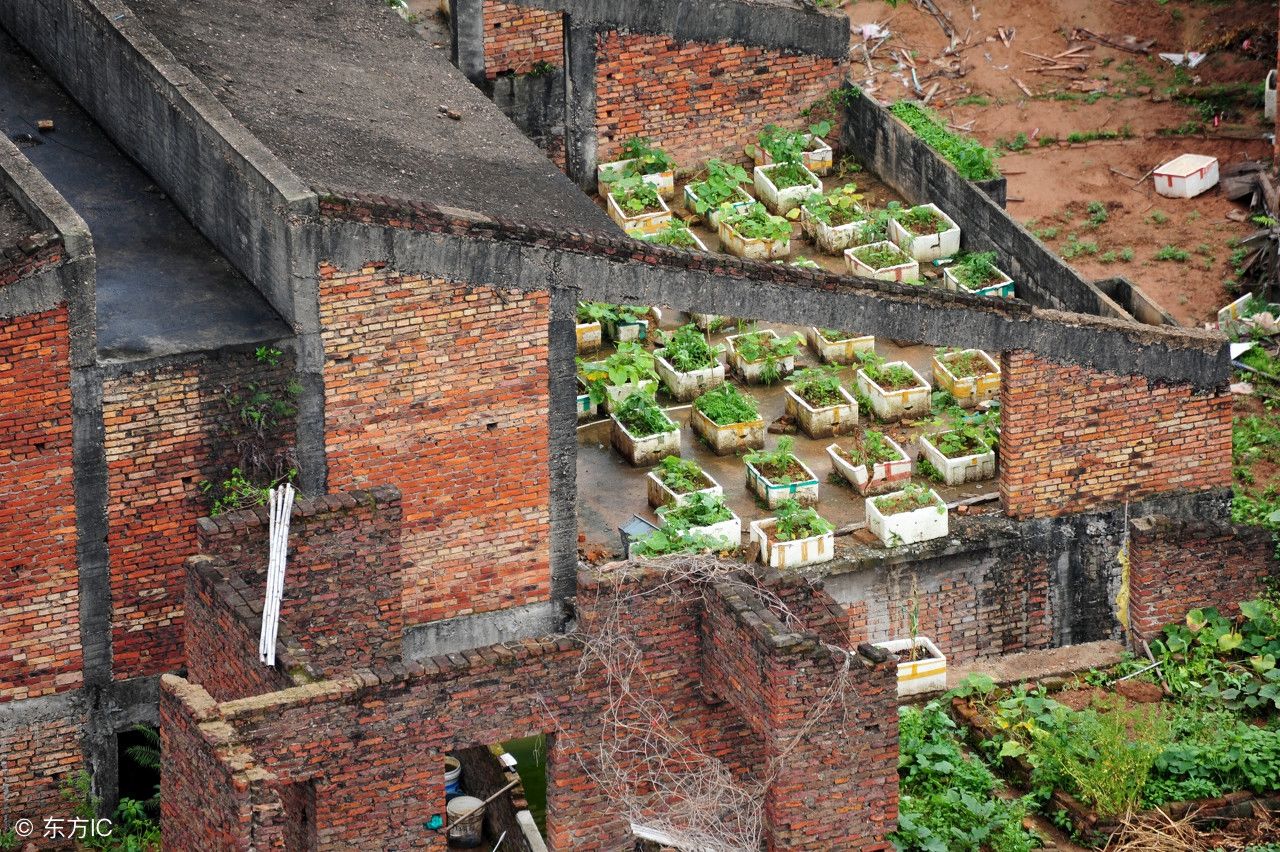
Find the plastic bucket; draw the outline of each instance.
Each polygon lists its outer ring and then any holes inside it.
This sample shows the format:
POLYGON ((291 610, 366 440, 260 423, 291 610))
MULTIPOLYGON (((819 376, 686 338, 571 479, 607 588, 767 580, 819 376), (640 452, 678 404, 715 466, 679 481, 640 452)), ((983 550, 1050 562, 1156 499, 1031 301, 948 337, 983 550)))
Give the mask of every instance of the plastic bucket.
POLYGON ((458 796, 447 803, 446 809, 449 823, 448 836, 451 845, 457 845, 465 848, 478 846, 481 842, 484 813, 482 800, 469 796, 458 796), (477 809, 481 809, 469 817, 466 816, 477 809))
POLYGON ((462 769, 459 761, 452 757, 445 757, 445 772, 444 776, 445 784, 445 791, 446 795, 452 795, 460 793, 460 782, 462 769))

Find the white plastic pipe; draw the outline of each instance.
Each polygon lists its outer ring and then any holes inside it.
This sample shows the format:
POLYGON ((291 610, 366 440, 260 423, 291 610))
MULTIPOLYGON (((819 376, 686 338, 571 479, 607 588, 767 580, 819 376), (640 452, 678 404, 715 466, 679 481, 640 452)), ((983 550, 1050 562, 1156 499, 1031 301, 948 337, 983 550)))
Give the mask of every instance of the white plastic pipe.
POLYGON ((259 644, 260 661, 269 666, 275 665, 275 652, 287 554, 289 526, 295 491, 290 483, 270 490, 268 502, 269 529, 268 534, 268 559, 266 584, 259 644))

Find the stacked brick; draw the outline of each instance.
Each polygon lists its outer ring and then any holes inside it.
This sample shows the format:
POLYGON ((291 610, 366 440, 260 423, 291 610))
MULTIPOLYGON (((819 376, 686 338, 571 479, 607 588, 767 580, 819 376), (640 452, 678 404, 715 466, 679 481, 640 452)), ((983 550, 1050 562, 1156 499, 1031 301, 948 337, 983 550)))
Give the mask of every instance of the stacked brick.
MULTIPOLYGON (((326 677, 398 659, 402 629, 401 596, 403 585, 400 550, 401 514, 399 494, 393 488, 379 487, 367 491, 324 495, 297 501, 293 507, 281 611, 281 624, 302 626, 296 637, 309 664, 326 677)), ((253 602, 250 617, 260 617, 267 561, 268 521, 265 507, 199 520, 200 553, 215 557, 235 583, 228 584, 227 594, 253 602)), ((193 647, 187 657, 194 681, 206 683, 197 676, 193 647)), ((248 645, 252 659, 257 660, 257 631, 248 645)), ((202 624, 188 624, 187 631, 210 629, 202 624)))
POLYGON ((5 795, 0 803, 0 823, 11 828, 18 819, 27 818, 40 830, 46 816, 71 815, 61 793, 62 786, 86 765, 80 747, 82 732, 87 723, 87 713, 83 703, 73 702, 65 706, 51 707, 48 712, 33 712, 28 705, 22 717, 12 721, 0 719, 0 753, 3 757, 3 775, 5 795))
POLYGON ((768 123, 793 125, 800 111, 841 84, 845 66, 834 59, 728 43, 679 42, 669 37, 611 31, 597 36, 596 119, 599 162, 617 159, 623 142, 636 136, 653 138, 682 164, 691 164, 729 148, 738 149, 768 123))
POLYGON ((0 321, 0 701, 32 698, 78 687, 82 681, 73 476, 70 344, 67 308, 61 307, 0 321))
POLYGON ((325 431, 330 489, 351 490, 384 483, 398 487, 403 496, 403 554, 408 563, 403 601, 406 625, 549 600, 549 377, 548 366, 549 296, 401 275, 376 263, 355 271, 322 264, 320 287, 321 318, 325 352, 325 431))
MULTIPOLYGON (((250 382, 282 399, 293 367, 287 359, 275 368, 259 362, 248 352, 147 368, 104 380, 103 408, 109 496, 108 539, 111 561, 113 665, 116 678, 151 675, 181 667, 184 560, 196 552, 196 519, 209 513, 209 501, 200 488, 203 481, 220 482, 240 460, 234 437, 240 427, 241 412, 228 402, 228 396, 243 395, 250 382)), ((277 428, 275 440, 285 446, 292 442, 292 424, 277 428)))
POLYGON ((483 7, 485 70, 489 79, 510 74, 520 75, 530 73, 540 62, 562 67, 564 60, 563 13, 526 7, 497 0, 485 0, 483 7))
MULTIPOLYGON (((613 849, 625 840, 629 826, 592 776, 593 755, 601 745, 601 710, 620 683, 605 676, 597 658, 584 659, 580 644, 567 637, 497 645, 438 658, 359 669, 346 677, 219 704, 202 688, 169 674, 162 679, 161 715, 167 758, 178 771, 165 772, 163 792, 166 844, 181 848, 238 848, 300 834, 299 813, 311 810, 317 848, 445 848, 444 835, 423 830, 429 815, 443 811, 443 754, 459 747, 544 732, 551 734, 548 767, 548 839, 551 849, 613 849)), ((774 772, 771 755, 782 760, 767 807, 770 849, 888 849, 883 836, 893 830, 896 810, 896 705, 893 662, 854 658, 847 690, 836 679, 844 658, 818 646, 813 635, 786 629, 753 597, 668 578, 656 571, 626 579, 580 574, 578 591, 584 636, 627 638, 640 652, 632 680, 659 702, 691 740, 720 755, 739 776, 774 772), (709 706, 704 686, 707 672, 731 674, 745 691, 709 706), (836 683, 831 720, 847 707, 849 723, 805 723, 836 683)))
POLYGON ((1002 431, 1000 445, 1000 490, 1007 515, 1016 518, 1058 516, 1170 492, 1192 492, 1231 487, 1231 398, 1229 392, 1197 392, 1189 385, 1161 385, 1139 376, 1124 376, 1046 360, 1023 350, 1002 353, 1002 431))
POLYGON ((1239 602, 1255 598, 1266 590, 1268 581, 1280 580, 1280 562, 1276 558, 1271 533, 1265 529, 1208 521, 1181 521, 1163 517, 1135 518, 1130 525, 1129 617, 1131 634, 1138 639, 1156 639, 1165 625, 1182 621, 1190 609, 1214 606, 1224 613, 1238 613, 1239 602))
POLYGON ((28 276, 42 267, 55 265, 61 261, 64 255, 64 248, 61 236, 54 232, 42 232, 20 239, 14 246, 0 247, 0 287, 13 283, 28 276))

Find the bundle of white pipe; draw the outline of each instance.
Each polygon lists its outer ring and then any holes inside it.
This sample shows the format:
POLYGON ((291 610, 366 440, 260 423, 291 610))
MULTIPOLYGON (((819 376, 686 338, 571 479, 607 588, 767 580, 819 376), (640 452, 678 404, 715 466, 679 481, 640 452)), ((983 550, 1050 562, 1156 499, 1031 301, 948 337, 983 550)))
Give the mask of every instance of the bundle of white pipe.
POLYGON ((282 600, 291 510, 295 492, 291 484, 286 483, 283 487, 271 488, 268 501, 269 519, 269 550, 266 587, 259 646, 260 660, 268 666, 274 666, 280 606, 282 600))

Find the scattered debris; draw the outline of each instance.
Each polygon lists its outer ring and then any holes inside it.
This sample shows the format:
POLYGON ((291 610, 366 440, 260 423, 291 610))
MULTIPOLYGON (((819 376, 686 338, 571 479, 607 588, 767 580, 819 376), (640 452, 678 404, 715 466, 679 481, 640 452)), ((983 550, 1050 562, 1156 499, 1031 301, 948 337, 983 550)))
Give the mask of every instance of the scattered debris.
POLYGON ((1074 28, 1068 41, 1089 40, 1124 51, 1140 55, 1146 55, 1154 44, 1154 39, 1141 40, 1131 35, 1117 36, 1101 35, 1084 28, 1074 28))
POLYGON ((1179 53, 1159 53, 1158 56, 1176 66, 1181 66, 1185 65, 1189 68, 1195 68, 1206 58, 1206 54, 1195 52, 1189 52, 1185 54, 1179 53))
POLYGON ((38 119, 36 123, 37 130, 43 133, 53 131, 55 126, 53 119, 38 119))
POLYGON ((864 42, 874 40, 887 38, 890 34, 889 28, 877 23, 868 23, 855 26, 855 30, 859 32, 864 42))

